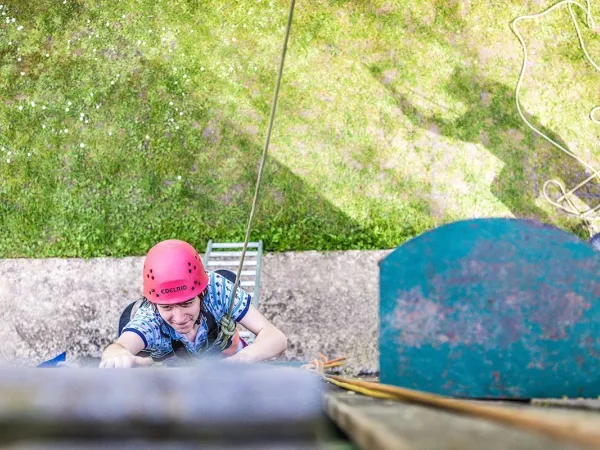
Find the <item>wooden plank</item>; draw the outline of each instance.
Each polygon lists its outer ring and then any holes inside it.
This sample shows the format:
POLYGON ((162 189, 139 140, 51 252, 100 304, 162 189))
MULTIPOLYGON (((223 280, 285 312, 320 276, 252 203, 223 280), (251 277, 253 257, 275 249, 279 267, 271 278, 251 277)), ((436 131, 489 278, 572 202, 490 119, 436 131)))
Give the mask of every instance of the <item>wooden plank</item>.
MULTIPOLYGON (((375 399, 358 394, 351 394, 342 390, 324 392, 323 407, 328 416, 362 449, 427 450, 506 450, 573 450, 582 448, 573 444, 557 441, 542 435, 517 429, 494 422, 418 405, 386 400, 375 399)), ((551 415, 558 420, 575 420, 579 426, 600 427, 600 417, 594 414, 569 414, 548 408, 540 409, 525 404, 515 403, 501 404, 514 408, 527 408, 545 415, 551 415)))
POLYGON ((600 399, 533 399, 532 402, 534 405, 543 406, 559 407, 566 408, 582 410, 587 410, 600 411, 600 399))

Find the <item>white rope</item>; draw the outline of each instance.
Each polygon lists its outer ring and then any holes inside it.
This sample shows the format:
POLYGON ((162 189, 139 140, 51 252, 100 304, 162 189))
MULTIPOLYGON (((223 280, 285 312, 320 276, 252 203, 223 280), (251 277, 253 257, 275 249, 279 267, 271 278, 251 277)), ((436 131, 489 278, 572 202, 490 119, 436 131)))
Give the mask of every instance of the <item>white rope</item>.
MULTIPOLYGON (((562 183, 556 180, 548 180, 543 187, 543 195, 549 203, 560 209, 585 221, 588 226, 588 230, 592 236, 591 221, 600 220, 600 216, 597 213, 600 208, 600 204, 581 213, 572 200, 573 194, 583 186, 595 178, 600 179, 600 173, 589 164, 572 152, 565 148, 537 129, 526 119, 521 109, 519 98, 519 93, 527 65, 527 47, 516 26, 518 22, 542 17, 563 5, 568 4, 569 11, 579 39, 580 45, 586 57, 596 70, 600 73, 600 68, 589 55, 586 48, 576 19, 573 12, 572 4, 585 11, 588 27, 594 29, 594 20, 591 11, 590 1, 586 0, 586 7, 573 0, 563 0, 542 12, 538 14, 526 15, 518 17, 511 22, 511 28, 519 40, 523 48, 523 62, 516 90, 515 99, 518 112, 521 117, 529 128, 562 151, 576 160, 592 172, 592 175, 567 192, 562 183), (556 186, 562 194, 556 201, 550 198, 547 189, 550 185, 556 186), (559 202, 567 202, 566 206, 559 202)), ((589 113, 590 120, 594 123, 600 124, 600 120, 596 119, 594 115, 600 106, 596 106, 589 113)))

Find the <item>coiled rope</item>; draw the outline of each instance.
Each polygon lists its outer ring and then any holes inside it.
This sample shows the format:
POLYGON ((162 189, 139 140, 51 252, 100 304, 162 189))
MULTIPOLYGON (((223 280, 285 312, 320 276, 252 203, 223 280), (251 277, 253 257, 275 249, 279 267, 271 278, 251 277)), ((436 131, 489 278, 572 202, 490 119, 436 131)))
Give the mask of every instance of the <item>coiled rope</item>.
MULTIPOLYGON (((600 208, 599 204, 585 211, 580 211, 574 203, 572 199, 575 192, 595 178, 600 179, 600 175, 598 171, 571 151, 561 145, 536 128, 527 120, 522 111, 519 99, 519 94, 526 69, 528 53, 526 44, 516 26, 520 21, 536 19, 546 15, 567 3, 571 18, 576 30, 581 48, 588 60, 599 73, 600 68, 592 59, 587 51, 572 7, 574 5, 585 11, 588 27, 593 30, 595 25, 591 10, 590 0, 586 0, 586 7, 573 0, 563 0, 540 13, 518 17, 511 22, 511 28, 519 40, 523 48, 523 62, 516 89, 515 98, 518 113, 530 129, 559 149, 576 160, 588 169, 593 174, 567 192, 563 184, 557 180, 549 180, 544 183, 543 190, 543 195, 549 203, 562 210, 581 219, 586 223, 590 236, 594 234, 592 227, 592 222, 600 219, 598 212, 600 208), (553 200, 547 191, 550 185, 556 186, 562 194, 557 200, 553 200)), ((600 106, 596 106, 589 113, 590 120, 596 124, 600 124, 600 120, 595 117, 596 111, 600 109, 600 106)))

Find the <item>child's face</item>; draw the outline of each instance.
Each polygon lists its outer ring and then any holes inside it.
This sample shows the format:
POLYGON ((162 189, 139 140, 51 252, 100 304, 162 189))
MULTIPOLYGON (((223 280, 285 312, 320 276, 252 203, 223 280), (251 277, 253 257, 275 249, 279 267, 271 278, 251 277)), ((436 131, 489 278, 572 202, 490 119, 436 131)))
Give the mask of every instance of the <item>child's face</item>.
POLYGON ((169 305, 162 305, 158 304, 157 307, 160 316, 180 334, 186 334, 191 332, 199 315, 201 306, 201 302, 199 297, 195 297, 192 299, 181 303, 169 305))

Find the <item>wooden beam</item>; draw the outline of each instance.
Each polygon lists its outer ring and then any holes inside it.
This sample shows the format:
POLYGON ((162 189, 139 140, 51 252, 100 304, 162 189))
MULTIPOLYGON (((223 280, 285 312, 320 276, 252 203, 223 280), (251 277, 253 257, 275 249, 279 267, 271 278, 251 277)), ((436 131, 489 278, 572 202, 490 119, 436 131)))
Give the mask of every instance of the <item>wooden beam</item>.
MULTIPOLYGON (((475 418, 425 406, 389 400, 376 399, 339 389, 326 392, 323 397, 323 407, 329 417, 362 449, 403 450, 482 450, 573 450, 582 448, 575 445, 487 420, 475 418)), ((550 414, 558 421, 570 421, 575 420, 583 426, 592 427, 600 427, 600 418, 590 413, 585 420, 581 419, 581 411, 570 415, 568 411, 563 411, 536 408, 527 404, 512 402, 509 407, 538 412, 543 415, 550 414)))

